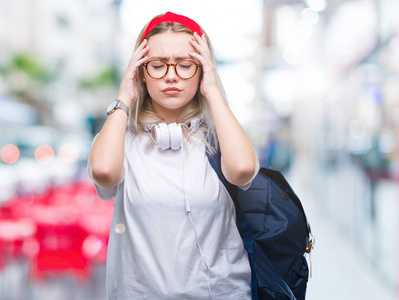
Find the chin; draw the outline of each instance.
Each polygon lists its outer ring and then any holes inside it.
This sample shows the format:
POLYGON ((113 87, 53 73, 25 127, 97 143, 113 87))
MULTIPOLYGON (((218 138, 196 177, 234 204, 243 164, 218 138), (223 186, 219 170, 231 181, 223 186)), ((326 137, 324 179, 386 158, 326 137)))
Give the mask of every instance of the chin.
POLYGON ((158 105, 166 109, 173 110, 181 109, 182 108, 188 104, 191 100, 189 101, 184 101, 175 97, 168 97, 168 98, 162 101, 157 102, 158 105))

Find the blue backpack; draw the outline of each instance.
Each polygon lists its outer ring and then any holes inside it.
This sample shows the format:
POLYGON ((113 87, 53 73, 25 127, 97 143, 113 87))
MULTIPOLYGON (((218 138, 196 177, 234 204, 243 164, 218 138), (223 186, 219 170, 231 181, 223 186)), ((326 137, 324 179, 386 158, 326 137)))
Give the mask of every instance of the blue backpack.
POLYGON ((309 273, 308 265, 304 253, 309 253, 313 247, 313 237, 301 202, 281 173, 271 169, 261 168, 247 191, 243 191, 226 180, 221 171, 220 152, 214 155, 208 155, 209 162, 223 183, 234 201, 237 217, 237 226, 239 230, 250 260, 252 275, 251 287, 253 300, 304 300, 309 273))

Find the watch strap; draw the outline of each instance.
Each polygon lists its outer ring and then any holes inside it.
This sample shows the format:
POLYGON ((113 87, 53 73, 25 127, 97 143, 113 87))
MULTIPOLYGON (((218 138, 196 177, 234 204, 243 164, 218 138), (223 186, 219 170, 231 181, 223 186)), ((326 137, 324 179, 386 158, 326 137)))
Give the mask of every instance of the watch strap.
POLYGON ((120 109, 121 109, 127 114, 128 118, 130 114, 129 111, 129 107, 122 101, 118 99, 116 99, 114 108, 107 113, 108 115, 112 114, 115 110, 120 109))
POLYGON ((129 118, 129 107, 122 101, 118 99, 117 98, 118 104, 117 103, 118 108, 119 108, 126 112, 126 113, 129 118))

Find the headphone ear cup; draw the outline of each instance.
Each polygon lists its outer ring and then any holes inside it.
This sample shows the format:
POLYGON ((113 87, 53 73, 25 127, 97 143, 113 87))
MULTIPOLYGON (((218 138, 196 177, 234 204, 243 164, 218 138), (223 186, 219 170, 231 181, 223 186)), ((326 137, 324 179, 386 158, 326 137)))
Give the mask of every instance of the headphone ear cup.
POLYGON ((165 123, 159 123, 154 126, 154 133, 155 141, 156 148, 163 150, 170 148, 173 150, 177 150, 181 147, 183 140, 183 130, 181 124, 172 123, 168 125, 165 123))
POLYGON ((183 138, 182 129, 180 124, 172 123, 168 125, 170 141, 170 146, 172 150, 178 150, 181 146, 183 138))
POLYGON ((159 123, 154 127, 155 131, 154 134, 155 136, 156 146, 158 149, 165 150, 169 148, 170 146, 170 142, 168 125, 165 123, 159 123))

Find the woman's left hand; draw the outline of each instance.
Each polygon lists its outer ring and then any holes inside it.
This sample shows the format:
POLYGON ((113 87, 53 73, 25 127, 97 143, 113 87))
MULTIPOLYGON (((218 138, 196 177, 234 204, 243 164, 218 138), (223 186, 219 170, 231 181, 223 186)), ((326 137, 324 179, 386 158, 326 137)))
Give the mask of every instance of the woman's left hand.
POLYGON ((219 87, 216 72, 216 67, 214 62, 212 58, 211 51, 208 44, 207 39, 205 35, 200 36, 195 32, 192 38, 189 39, 190 43, 194 48, 198 52, 189 52, 190 56, 197 59, 200 63, 202 67, 202 73, 203 71, 202 80, 200 86, 200 91, 208 100, 211 93, 219 91, 219 87))

